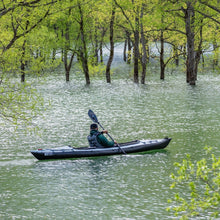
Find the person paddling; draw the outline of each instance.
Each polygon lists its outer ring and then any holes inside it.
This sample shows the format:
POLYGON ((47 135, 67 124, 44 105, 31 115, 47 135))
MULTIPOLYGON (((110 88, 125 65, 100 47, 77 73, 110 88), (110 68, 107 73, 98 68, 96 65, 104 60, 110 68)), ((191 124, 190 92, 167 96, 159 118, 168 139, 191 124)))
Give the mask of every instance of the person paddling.
POLYGON ((89 146, 93 148, 95 147, 98 148, 109 147, 113 147, 115 143, 116 144, 118 143, 115 141, 110 141, 102 134, 106 134, 109 132, 106 130, 104 130, 101 132, 98 131, 98 125, 94 123, 90 125, 90 134, 87 138, 89 143, 89 146))

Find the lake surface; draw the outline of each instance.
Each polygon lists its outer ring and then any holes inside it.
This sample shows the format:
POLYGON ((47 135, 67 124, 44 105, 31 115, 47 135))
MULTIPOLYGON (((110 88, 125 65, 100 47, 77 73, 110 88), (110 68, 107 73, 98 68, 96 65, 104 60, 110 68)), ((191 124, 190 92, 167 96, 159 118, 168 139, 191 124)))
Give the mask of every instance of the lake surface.
MULTIPOLYGON (((69 85, 64 82, 64 76, 49 76, 43 86, 36 85, 45 100, 48 110, 39 112, 39 116, 33 122, 41 128, 40 132, 41 136, 25 135, 23 129, 18 129, 15 134, 8 132, 1 134, 0 163, 0 219, 127 219, 164 219, 175 219, 165 210, 169 205, 166 201, 176 193, 170 189, 171 180, 169 176, 174 170, 173 162, 181 162, 187 153, 191 154, 194 161, 205 157, 204 146, 213 146, 213 153, 218 157, 220 153, 220 117, 220 75, 211 76, 199 75, 197 85, 193 87, 186 84, 184 75, 173 74, 166 76, 166 81, 160 81, 158 75, 148 75, 146 85, 135 85, 129 80, 114 78, 111 85, 106 84, 103 80, 92 78, 90 87, 84 86, 84 79, 80 80, 78 76, 73 76, 69 85), (89 108, 95 112, 100 122, 118 142, 130 141, 137 139, 154 139, 169 136, 172 140, 168 147, 164 150, 152 153, 126 155, 92 158, 45 161, 37 161, 30 153, 31 149, 57 147, 67 145, 78 147, 86 146, 91 121, 87 114, 89 108)), ((185 189, 176 189, 182 192, 185 189)), ((199 219, 206 219, 205 216, 199 219)))

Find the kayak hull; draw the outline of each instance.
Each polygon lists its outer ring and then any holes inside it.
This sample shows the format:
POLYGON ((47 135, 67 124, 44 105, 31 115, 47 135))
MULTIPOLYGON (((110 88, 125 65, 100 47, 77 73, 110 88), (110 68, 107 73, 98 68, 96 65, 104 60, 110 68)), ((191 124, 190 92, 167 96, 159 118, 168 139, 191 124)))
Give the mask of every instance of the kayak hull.
POLYGON ((125 154, 143 152, 147 151, 163 149, 168 145, 171 140, 171 138, 163 138, 165 139, 145 140, 138 140, 130 142, 124 143, 119 144, 119 147, 117 146, 105 148, 96 148, 84 147, 76 148, 69 146, 61 147, 52 149, 43 149, 33 150, 31 151, 32 155, 38 159, 39 160, 60 159, 71 158, 90 157, 105 156, 121 154, 125 154))

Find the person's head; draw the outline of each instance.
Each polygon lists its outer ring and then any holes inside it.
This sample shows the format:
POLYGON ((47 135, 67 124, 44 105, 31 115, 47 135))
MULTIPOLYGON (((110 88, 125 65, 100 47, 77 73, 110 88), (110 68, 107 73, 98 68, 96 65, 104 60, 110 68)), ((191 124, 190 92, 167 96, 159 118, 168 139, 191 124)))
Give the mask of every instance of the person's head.
POLYGON ((91 124, 90 127, 91 130, 98 130, 98 125, 94 123, 95 124, 91 124))

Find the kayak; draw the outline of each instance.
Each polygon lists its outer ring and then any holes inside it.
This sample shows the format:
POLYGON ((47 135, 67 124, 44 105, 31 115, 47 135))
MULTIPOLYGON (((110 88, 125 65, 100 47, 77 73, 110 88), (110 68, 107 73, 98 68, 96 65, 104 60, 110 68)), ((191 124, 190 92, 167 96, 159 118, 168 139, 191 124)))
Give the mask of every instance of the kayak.
POLYGON ((44 149, 32 150, 31 152, 35 158, 36 157, 39 160, 57 159, 74 158, 87 157, 108 156, 110 155, 125 154, 143 152, 147 151, 163 149, 168 145, 171 140, 171 138, 162 138, 164 139, 146 140, 137 140, 129 142, 124 143, 120 143, 118 144, 120 145, 106 148, 99 148, 83 147, 77 148, 69 146, 60 147, 56 148, 48 149, 44 149))

